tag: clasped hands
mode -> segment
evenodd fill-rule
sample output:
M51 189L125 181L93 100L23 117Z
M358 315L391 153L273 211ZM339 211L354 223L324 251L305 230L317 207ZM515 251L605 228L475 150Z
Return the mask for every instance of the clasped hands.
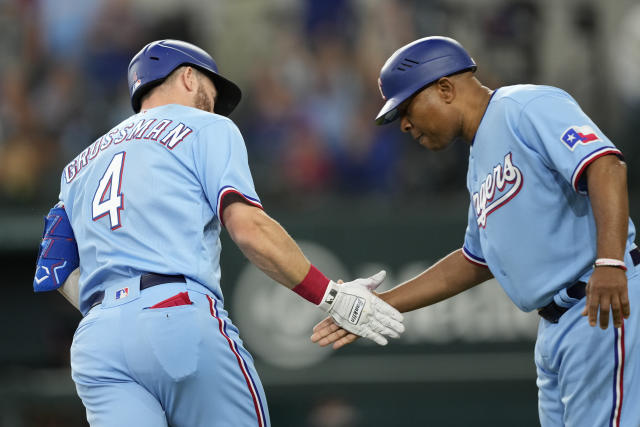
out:
M328 310L329 316L314 327L311 340L321 346L326 346L333 343L333 348L337 349L356 340L360 336L370 339L380 345L387 345L387 337L398 338L404 330L403 317L397 310L373 293L383 281L386 275L385 270L380 272L368 278L363 278L348 282L339 281L330 283L336 290L336 298Z
M613 319L613 326L617 328L622 326L623 320L629 317L630 311L627 287L627 281L624 272L609 268L600 268L595 270L588 284L585 305L582 315L588 317L589 325L594 326L598 324L603 330L608 327L611 312ZM353 342L361 336L369 337L383 346L387 343L385 338L383 343L378 337L374 338L364 335L353 328L345 327L345 322L338 322L335 318L330 316L318 323L313 329L311 341L323 347L332 344L333 349L338 349ZM368 279L357 279L361 280L369 280L375 282L375 286L366 286L371 291L377 288L384 278L384 271ZM382 334L397 338L404 330L404 326L400 323L401 329L394 328L397 333L389 332ZM395 310L378 297L375 298L382 303ZM401 316L399 322L403 321Z
M370 339L380 345L388 344L387 337L398 338L404 330L403 317L397 310L377 296L373 292L382 282L387 274L384 270L368 278L362 278L349 282L330 282L326 295L331 295L320 306L326 309L331 316L315 326L313 340L323 346L338 339L353 341L359 336ZM338 348L348 342L334 344L334 348Z

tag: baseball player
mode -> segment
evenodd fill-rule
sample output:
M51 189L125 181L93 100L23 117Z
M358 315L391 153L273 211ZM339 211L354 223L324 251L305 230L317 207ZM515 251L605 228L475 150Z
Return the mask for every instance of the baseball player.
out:
M61 179L60 203L48 214L34 282L36 290L52 290L74 278L74 269L79 265L78 304L83 316L75 333L71 350L72 376L92 426L270 426L264 392L252 360L225 309L220 286L220 234L222 225L249 260L272 278L326 311L348 330L383 344L403 331L402 315L370 292L383 280L384 273L337 285L312 266L286 231L263 211L251 177L244 140L236 126L227 117L241 100L240 88L219 74L212 56L192 44L172 39L150 42L131 61L127 75L134 114L96 140L66 166Z
M457 41L443 37L427 37L413 42L396 51L383 66L378 83L385 103L376 120L379 125L399 119L401 130L432 151L444 149L457 137L467 142L470 149L467 182L470 198L468 223L462 248L451 253L426 271L383 295L384 300L404 312L431 305L495 277L512 301L523 311L537 310L541 317L535 350L541 426L640 426L640 385L639 328L637 312L630 313L630 301L640 301L640 253L634 242L635 228L628 216L626 169L621 153L566 92L550 86L518 85L491 90L483 86L474 75L476 63ZM316 326L311 340L338 348L356 339L327 319Z

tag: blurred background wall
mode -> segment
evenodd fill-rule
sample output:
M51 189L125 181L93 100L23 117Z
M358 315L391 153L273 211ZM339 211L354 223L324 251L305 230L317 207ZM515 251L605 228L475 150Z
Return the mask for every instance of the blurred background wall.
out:
M567 90L625 154L628 163L632 219L640 213L640 149L635 139L640 132L640 4L633 0L606 2L594 0L277 0L206 1L202 0L0 0L0 255L4 298L0 315L0 426L86 426L83 409L69 377L68 349L80 315L57 293L33 295L31 284L43 216L57 199L61 168L92 141L131 114L126 83L127 62L147 42L164 37L194 42L212 53L222 72L243 87L243 101L232 117L244 134L256 186L267 212L280 221L301 244L309 258L332 277L349 279L385 268L389 273L386 288L412 277L463 242L468 200L465 185L467 149L462 143L436 155L425 151L394 126L375 127L372 120L381 105L377 84L379 68L395 49L419 37L444 34L460 40L479 64L478 78L491 88L518 83L550 84ZM337 352L315 348L308 340L311 328L322 316L249 265L224 232L222 264L226 304L256 362L266 388L273 425L325 427L401 425L484 426L538 426L533 348L537 316L518 312L492 281L453 299L408 315L406 335L382 349L361 341Z

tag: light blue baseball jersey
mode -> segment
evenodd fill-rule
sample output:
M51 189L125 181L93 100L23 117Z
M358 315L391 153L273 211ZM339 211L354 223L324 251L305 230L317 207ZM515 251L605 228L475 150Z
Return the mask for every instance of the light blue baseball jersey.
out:
M96 291L103 290L111 282L149 272L164 274L181 274L207 287L221 300L219 259L220 255L221 199L231 192L241 194L248 203L261 207L250 172L245 144L237 127L227 118L181 105L165 105L131 116L95 141L66 166L62 176L60 198L70 219L78 244L81 268L80 285L80 309L86 315L89 299Z
M84 316L74 335L71 351L72 376L91 425L122 426L209 425L266 426L270 424L265 395L251 356L244 347L238 331L224 308L220 286L220 258L221 200L229 193L239 193L248 203L261 207L250 173L245 145L238 128L227 118L185 106L166 105L139 113L127 119L98 139L66 166L62 179L60 199L64 204L77 241L80 258L80 306ZM166 283L140 291L140 275L145 272L186 276L186 282ZM105 291L101 304L90 308L91 297L98 291ZM164 304L179 297L179 304Z
M620 426L637 426L640 415L635 404L640 398L640 359L624 356L638 350L640 343L637 331L637 313L633 308L640 292L640 266L635 266L629 252L634 248L635 228L629 219L625 258L632 313L621 328L610 327L606 330L590 326L582 313L586 299L573 299L565 289L577 281L587 282L593 270L592 265L596 257L596 225L588 196L584 172L589 164L604 155L622 155L603 133L581 110L573 98L560 89L544 86L520 85L497 89L491 98L471 146L467 182L471 200L463 253L469 261L488 267L515 304L524 311L542 308L552 301L567 309L556 324L541 318L535 350L540 422L543 427Z
M587 281L592 271L592 265L596 257L596 228L583 173L588 165L601 156L612 154L621 156L620 152L580 108L572 97L562 90L549 86L518 85L501 88L494 92L476 134L470 151L467 184L471 197L469 219L462 252L470 261L487 266L516 305L525 312L548 305L557 292L579 280ZM626 263L633 267L628 251L634 246L635 231L633 223L629 221Z

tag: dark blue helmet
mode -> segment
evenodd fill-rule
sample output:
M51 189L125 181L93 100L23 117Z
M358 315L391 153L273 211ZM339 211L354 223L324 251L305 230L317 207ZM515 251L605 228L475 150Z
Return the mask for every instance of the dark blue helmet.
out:
M241 98L241 92L238 86L220 75L216 63L208 53L193 44L177 40L159 40L147 44L131 61L128 68L128 78L129 90L133 109L137 114L141 107L141 99L144 94L154 87L160 84L177 68L182 65L190 65L203 72L213 81L218 93L214 107L214 112L221 115L228 116L238 104Z
M466 51L456 40L445 37L434 36L420 39L406 45L395 52L386 62L382 68L378 82L381 94L386 102L376 117L376 123L380 125L390 123L398 117L397 108L401 103L426 86L442 77L466 70L476 71L477 65Z

